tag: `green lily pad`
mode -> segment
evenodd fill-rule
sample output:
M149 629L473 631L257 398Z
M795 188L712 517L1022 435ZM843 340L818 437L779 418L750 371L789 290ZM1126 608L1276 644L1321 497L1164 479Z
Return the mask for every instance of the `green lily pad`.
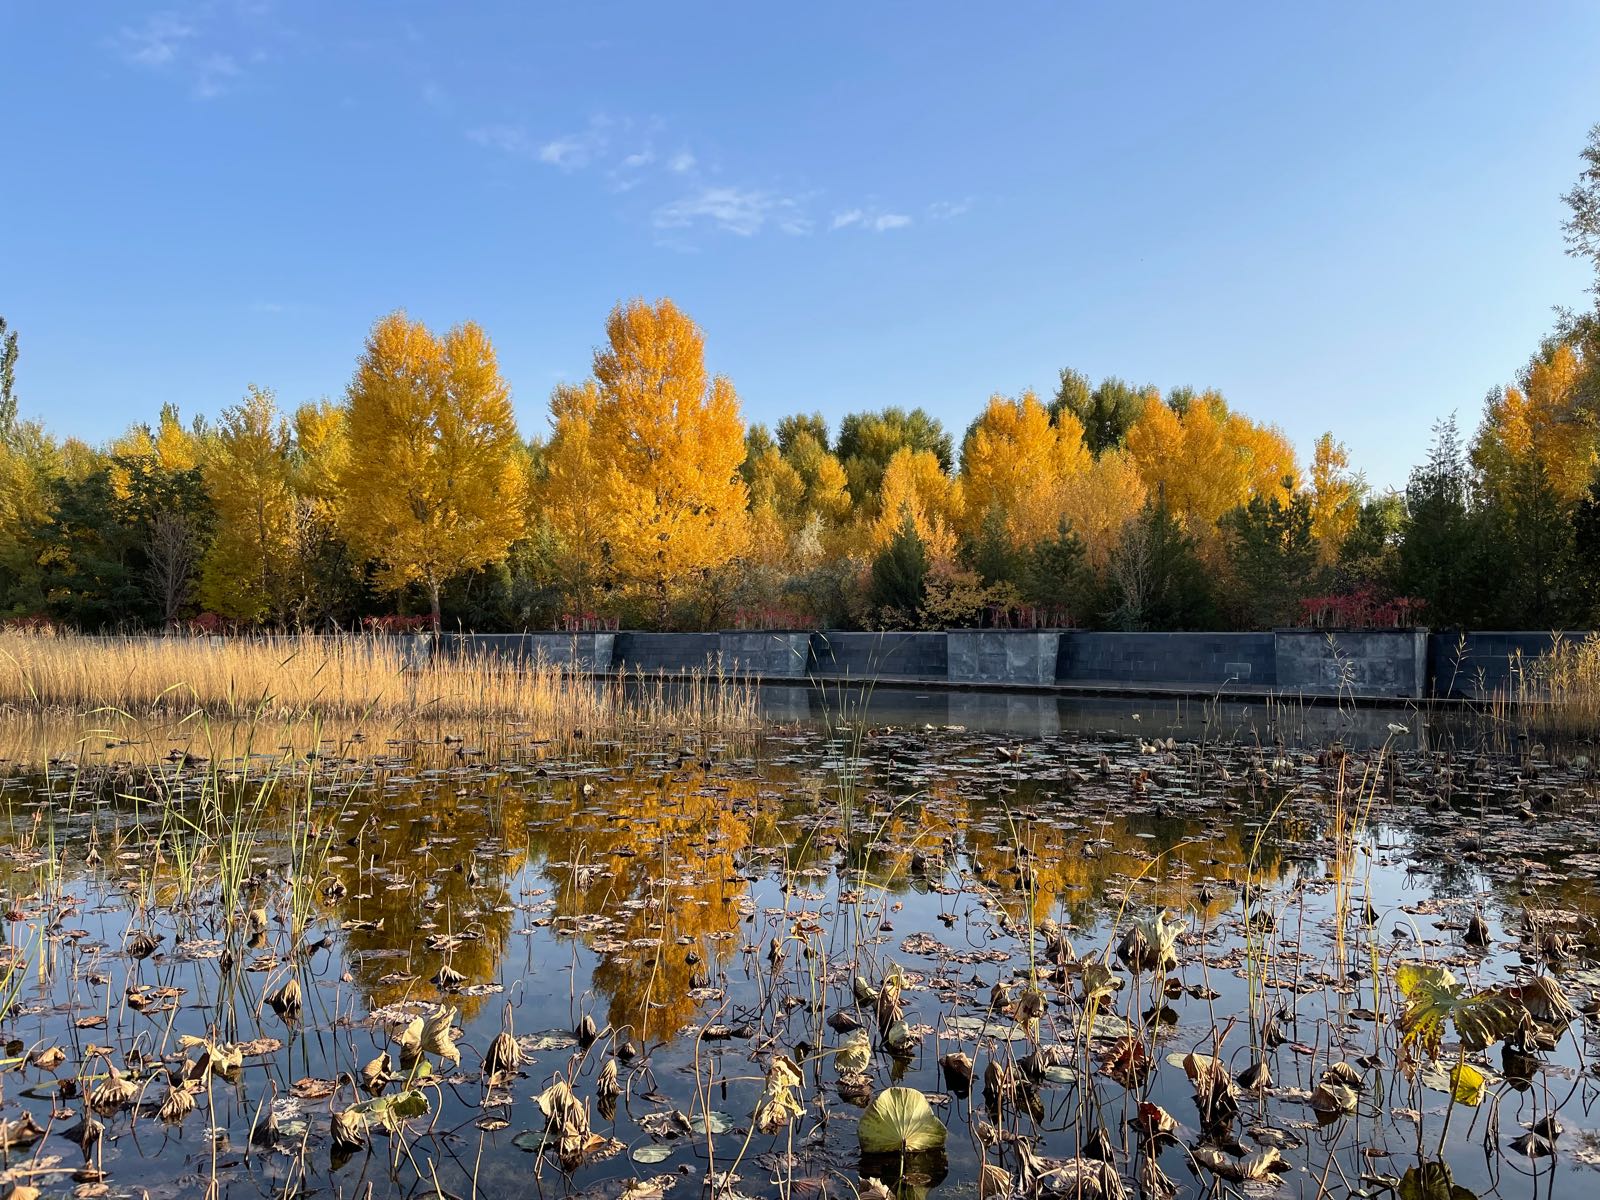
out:
M695 1116L690 1120L691 1127L696 1133L703 1134L709 1133L715 1135L726 1133L734 1127L734 1121L733 1117L724 1112L714 1110L701 1116Z

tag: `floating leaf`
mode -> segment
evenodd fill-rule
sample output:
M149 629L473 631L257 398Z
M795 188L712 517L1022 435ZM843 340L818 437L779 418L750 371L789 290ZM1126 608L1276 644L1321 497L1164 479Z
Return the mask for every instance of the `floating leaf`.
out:
M1397 966L1396 983L1407 1002L1399 1020L1404 1042L1418 1044L1428 1055L1436 1055L1441 1048L1446 1021L1451 1022L1464 1047L1470 1051L1480 1050L1521 1030L1527 1011L1518 998L1503 990L1491 990L1473 994L1447 968L1409 962Z
M1478 1200L1476 1193L1462 1186L1455 1184L1448 1166L1442 1162L1431 1162L1409 1168L1401 1178L1395 1192L1400 1200Z
M709 1133L715 1135L726 1133L734 1127L734 1121L731 1115L724 1112L713 1110L703 1116L695 1116L689 1121L693 1132L703 1135Z
M427 1115L430 1110L428 1098L422 1090L413 1088L387 1096L376 1097L353 1104L347 1112L357 1115L367 1123L368 1127L377 1127L389 1133L397 1132L405 1120Z
M858 1074L865 1071L871 1060L872 1051L870 1038L865 1029L859 1028L853 1031L840 1042L835 1055L836 1069L842 1073Z
M1451 1095L1455 1103L1475 1107L1480 1103L1487 1088L1493 1081L1491 1077L1471 1063L1461 1062L1446 1067L1435 1065L1424 1069L1418 1073L1419 1080L1429 1089Z
M946 1128L933 1112L924 1094L914 1088L892 1087L878 1094L861 1117L858 1126L858 1136L862 1150L868 1153L914 1153L944 1147L947 1134Z

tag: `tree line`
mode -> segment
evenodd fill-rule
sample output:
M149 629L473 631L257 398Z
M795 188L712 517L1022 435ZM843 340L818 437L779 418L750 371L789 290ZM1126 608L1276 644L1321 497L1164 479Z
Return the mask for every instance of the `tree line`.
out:
M373 325L342 398L282 411L270 391L254 387L216 420L184 419L172 405L102 447L57 437L17 415L18 334L0 319L0 614L89 630L160 626L326 628L405 621L486 630L613 622L629 627L940 627L979 624L1060 624L1128 629L1255 628L1304 623L1550 628L1594 625L1600 614L1600 310L1558 313L1556 326L1512 381L1490 393L1470 437L1448 416L1402 490L1371 489L1331 432L1317 439L1303 465L1282 432L1235 409L1220 392L1145 386L1063 370L1051 394L994 395L958 439L921 407L852 413L833 428L817 413L746 426L732 381L707 371L702 330L670 300L622 302L611 313L588 380L552 392L547 437L522 439L490 337L472 321L439 333L397 311ZM1565 229L1571 252L1594 262L1600 302L1600 125L1586 146Z

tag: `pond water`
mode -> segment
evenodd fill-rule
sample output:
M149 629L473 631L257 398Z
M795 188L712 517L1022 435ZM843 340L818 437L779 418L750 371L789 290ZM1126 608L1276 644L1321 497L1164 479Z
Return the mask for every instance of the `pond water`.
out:
M880 1196L1204 1195L1588 1196L1600 1185L1600 1080L1592 1071L1597 848L1594 770L1532 746L1497 755L1417 731L1414 714L1139 705L957 705L970 696L877 694L867 704L797 701L766 734L721 743L689 734L569 743L329 745L316 755L119 767L114 745L4 779L8 954L0 1139L13 1180L49 1194L419 1196ZM937 1120L944 1146L912 1154L863 1154L860 1132L890 1099Z

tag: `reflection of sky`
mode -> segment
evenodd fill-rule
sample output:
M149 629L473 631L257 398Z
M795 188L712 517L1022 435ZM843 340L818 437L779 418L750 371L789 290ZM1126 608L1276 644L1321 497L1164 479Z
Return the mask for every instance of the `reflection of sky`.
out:
M1408 706L1354 706L1291 700L1247 703L1161 696L1134 698L1032 694L877 686L865 691L867 719L878 724L906 726L958 726L973 731L1019 737L1052 737L1062 734L1132 738L1137 736L1271 743L1280 736L1289 745L1319 745L1337 739L1358 750L1389 743L1400 750L1421 749L1474 735L1470 714L1421 713ZM764 714L775 721L821 721L831 712L859 705L863 691L831 683L818 688L765 686L758 691ZM1406 732L1395 734L1390 725L1403 725Z

